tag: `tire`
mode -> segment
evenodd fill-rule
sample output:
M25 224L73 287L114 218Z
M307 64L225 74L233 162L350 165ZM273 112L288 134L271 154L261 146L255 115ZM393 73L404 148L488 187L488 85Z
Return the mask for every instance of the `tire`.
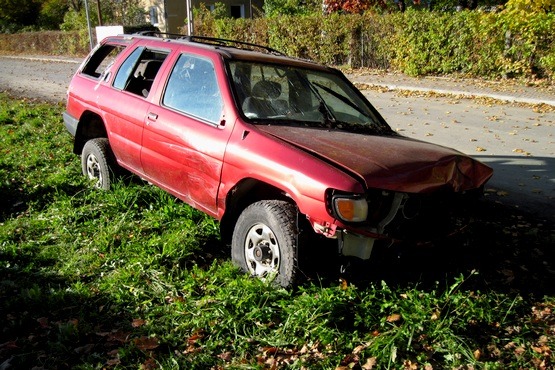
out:
M235 226L232 238L232 261L244 271L265 281L270 280L285 288L291 286L294 282L297 270L297 211L295 206L288 202L276 200L267 200L254 203L245 209L239 217Z
M85 176L92 181L94 181L94 187L105 190L109 190L114 179L115 170L117 169L116 161L109 145L108 139L104 138L97 138L87 141L84 146L81 157L82 171Z

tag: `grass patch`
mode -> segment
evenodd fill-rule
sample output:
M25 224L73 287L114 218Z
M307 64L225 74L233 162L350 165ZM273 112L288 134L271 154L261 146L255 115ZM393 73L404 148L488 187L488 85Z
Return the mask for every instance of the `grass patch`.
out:
M219 241L218 223L156 188L138 183L117 183L113 192L96 191L83 179L78 158L71 153L71 138L61 123L62 106L13 99L0 94L0 322L0 368L135 368L240 369L285 368L298 369L369 368L548 368L553 366L555 287L553 226L486 201L481 217L468 232L471 242L455 240L435 250L414 250L409 258L399 260L386 257L366 265L359 276L340 279L334 270L324 277L308 276L306 282L292 290L277 289L238 272L229 261L227 247Z

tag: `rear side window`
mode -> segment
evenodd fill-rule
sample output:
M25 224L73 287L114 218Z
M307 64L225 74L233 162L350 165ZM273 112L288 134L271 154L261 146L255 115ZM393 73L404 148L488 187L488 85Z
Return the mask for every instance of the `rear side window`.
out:
M210 60L188 54L182 54L175 65L169 78L163 99L163 104L178 111L212 123L219 123L222 115L223 104L213 64Z
M143 97L147 97L149 93L155 78L158 73L163 62L168 54L167 52L150 50L143 47L139 47L130 54L121 66L114 80L113 86L118 89L126 91Z
M100 78L100 76L104 74L113 63L116 58L124 49L124 47L119 45L112 45L107 44L100 46L87 62L82 71L82 74L84 74L94 78Z

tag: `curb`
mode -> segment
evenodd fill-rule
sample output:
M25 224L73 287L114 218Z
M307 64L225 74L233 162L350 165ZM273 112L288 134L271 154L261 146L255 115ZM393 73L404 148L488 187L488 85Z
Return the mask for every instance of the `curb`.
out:
M435 88L417 87L405 85L370 83L360 82L372 87L378 87L385 88L392 90L435 93L449 95L462 96L467 98L480 97L484 97L502 101L538 105L543 104L550 105L555 107L555 100L546 100L534 98L517 97L509 95L498 94L466 91L458 90L439 89Z
M82 63L83 59L73 58L69 57L65 58L59 57L44 57L22 56L16 56L0 55L0 57L4 58L24 60L37 61L47 62L60 63L65 63L78 64Z

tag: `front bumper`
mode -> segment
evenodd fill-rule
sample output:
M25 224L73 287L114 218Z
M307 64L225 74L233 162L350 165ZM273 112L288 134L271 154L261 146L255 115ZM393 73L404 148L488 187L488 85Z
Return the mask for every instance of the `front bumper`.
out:
M476 209L481 189L476 189L470 192L455 194L432 194L426 195L399 193L392 193L387 196L388 200L381 204L381 210L376 211L374 220L369 220L364 224L351 224L344 228L338 228L336 234L340 254L347 256L352 256L367 260L376 246L389 246L393 244L408 243L415 245L432 245L439 241L450 237L459 233L468 226Z

